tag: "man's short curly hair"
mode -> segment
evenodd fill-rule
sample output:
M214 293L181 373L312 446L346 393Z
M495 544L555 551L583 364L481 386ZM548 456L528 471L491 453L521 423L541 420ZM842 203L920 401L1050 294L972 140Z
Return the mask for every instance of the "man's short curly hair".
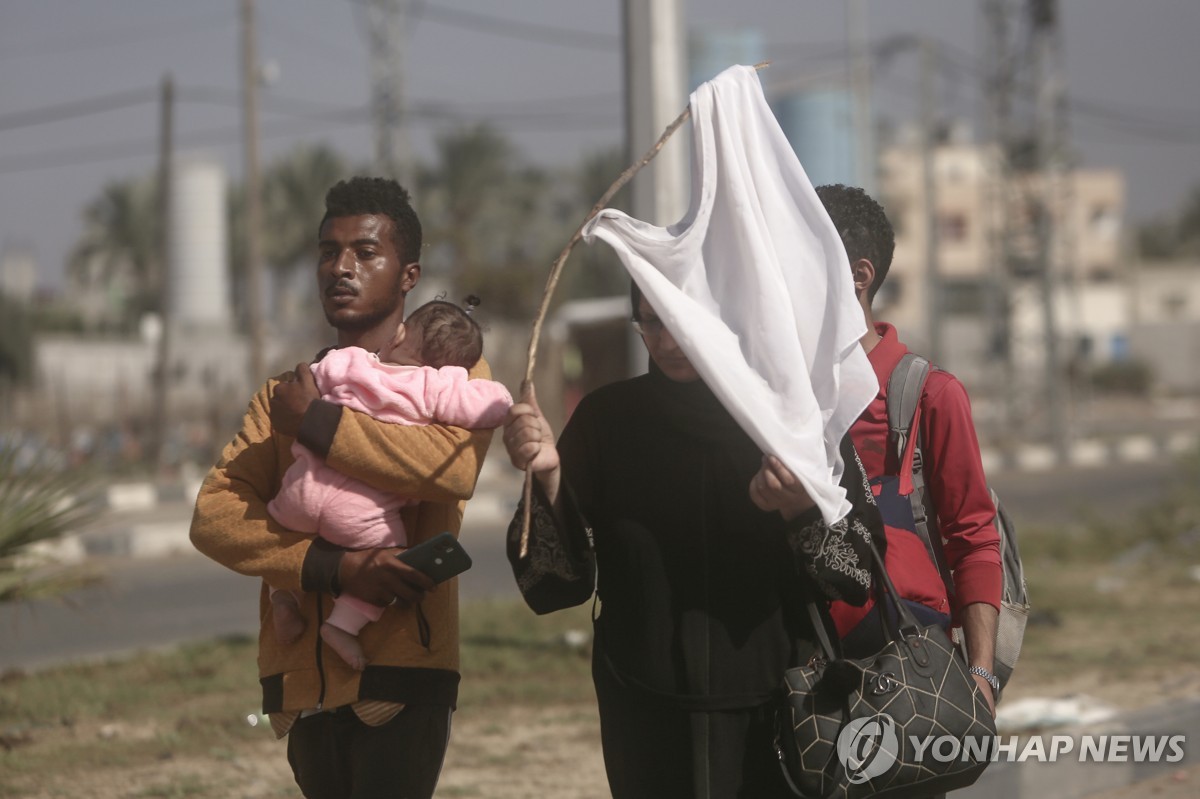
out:
M374 214L388 216L394 223L394 244L404 264L419 262L422 243L422 231L419 219L410 202L409 192L392 179L360 176L338 182L327 192L325 200L326 212L319 226L319 230L329 218Z
M828 184L816 188L817 194L833 222L845 247L851 264L861 259L869 260L875 269L875 277L867 292L868 300L873 299L886 277L892 261L895 245L894 230L881 205L862 189L841 184Z
M477 363L482 355L483 344L481 327L463 308L443 300L433 300L421 306L411 313L404 323L409 330L419 330L422 336L419 356L422 364L436 368L447 366L458 366L469 369Z

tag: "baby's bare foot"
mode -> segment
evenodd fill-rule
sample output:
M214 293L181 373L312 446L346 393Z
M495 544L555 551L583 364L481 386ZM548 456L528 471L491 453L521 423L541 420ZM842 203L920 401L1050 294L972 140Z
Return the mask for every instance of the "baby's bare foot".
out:
M364 670L367 663L364 652L357 637L325 621L321 627L320 631L322 639L349 665L356 670L360 671Z
M272 597L274 631L278 641L283 644L290 644L298 640L305 630L307 625L294 598L289 595L284 598Z

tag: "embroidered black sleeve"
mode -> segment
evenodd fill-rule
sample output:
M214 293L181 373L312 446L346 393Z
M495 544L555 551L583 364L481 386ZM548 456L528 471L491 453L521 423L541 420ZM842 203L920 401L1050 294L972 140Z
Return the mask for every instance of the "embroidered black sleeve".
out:
M568 488L563 486L564 500L560 519L535 480L532 495L527 550L523 557L521 551L524 499L520 504L509 527L507 537L507 553L518 588L529 606L538 614L580 604L588 599L594 590L595 570L589 530L576 508Z
M882 539L882 525L870 486L860 460L853 448L843 445L845 468L842 483L853 509L846 517L830 525L825 524L818 510L814 509L798 517L786 526L788 540L802 567L826 598L861 605L867 601L872 583L870 549L874 528L878 528L875 538Z
M820 517L805 524L788 526L787 533L792 549L797 555L805 571L812 579L822 594L829 599L837 599L860 605L866 601L871 585L870 560L866 554L870 539L869 529L853 514L828 526Z

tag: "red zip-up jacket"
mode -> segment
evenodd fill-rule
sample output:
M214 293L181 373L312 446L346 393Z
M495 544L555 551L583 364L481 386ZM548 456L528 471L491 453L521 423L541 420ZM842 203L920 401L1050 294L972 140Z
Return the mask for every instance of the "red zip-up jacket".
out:
M995 509L988 490L967 393L961 382L947 371L930 370L913 424L921 429L925 479L936 512L946 561L953 574L955 592L952 608L942 580L919 537L906 530L887 527L888 544L885 557L888 573L901 596L956 617L960 609L975 602L985 602L999 609L1002 587L999 537L993 523ZM908 350L890 324L876 323L876 331L883 337L868 355L879 382L879 393L849 430L869 479L887 475L900 475L899 491L903 496L911 493L911 445L902 469L888 452L887 381L894 367ZM872 603L858 607L835 601L830 609L840 634L844 636L867 614Z

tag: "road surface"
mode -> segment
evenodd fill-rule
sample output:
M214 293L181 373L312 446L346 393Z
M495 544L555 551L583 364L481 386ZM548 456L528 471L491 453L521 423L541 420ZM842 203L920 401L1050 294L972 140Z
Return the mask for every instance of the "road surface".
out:
M71 660L108 657L139 650L228 635L256 634L259 580L233 573L193 553L147 558L100 557L94 563L106 573L105 584L71 594L68 604L46 600L23 606L0 606L0 672L10 669L34 669ZM992 481L1021 530L1072 522L1088 511L1109 520L1127 517L1160 495L1172 475L1161 463L996 475ZM469 503L461 539L474 560L474 567L459 579L464 600L498 596L517 597L503 549L504 532L519 495L520 474L506 469ZM181 502L149 512L155 524L185 542L191 507Z

